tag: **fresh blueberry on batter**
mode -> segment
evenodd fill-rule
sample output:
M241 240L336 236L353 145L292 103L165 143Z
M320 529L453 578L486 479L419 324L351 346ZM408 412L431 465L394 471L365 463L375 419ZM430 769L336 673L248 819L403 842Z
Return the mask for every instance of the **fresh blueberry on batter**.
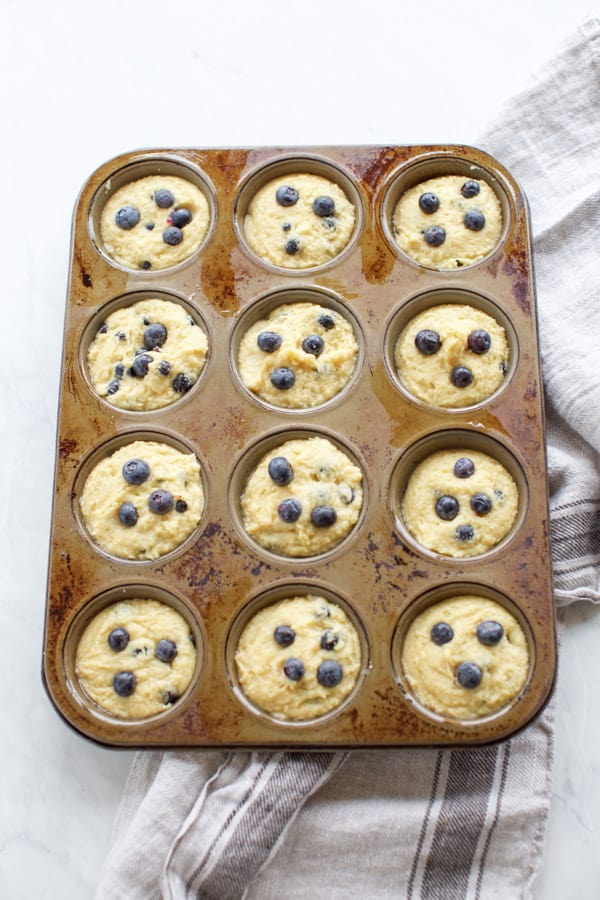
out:
M474 689L480 685L482 678L482 672L477 664L469 661L465 661L459 665L456 671L456 677L459 684L466 689Z
M458 526L455 533L457 540L466 543L474 538L474 530L472 525L466 524Z
M427 244L433 247L437 247L442 245L446 238L446 234L445 230L442 226L434 225L423 232L423 237Z
M135 206L128 205L119 209L115 215L115 222L118 227L124 230L131 230L140 222L140 215L139 211Z
M439 622L433 626L430 633L431 639L436 645L441 646L453 640L454 632L451 626L444 622Z
M133 485L139 485L145 482L150 476L150 467L146 461L138 458L132 458L124 463L121 471L126 482Z
M175 511L181 514L187 510L188 506L185 500L179 498L175 503Z
M440 205L438 196L431 192L426 192L421 194L418 201L420 209L426 214L433 214L438 210Z
M168 375L171 371L172 365L169 361L165 360L161 360L158 365L158 372L162 375Z
M463 220L465 227L470 230L477 232L482 230L485 226L486 222L485 217L480 211L474 210L468 210L465 214Z
M162 236L165 243L171 246L175 246L179 244L183 239L183 231L179 228L174 226L170 226L166 229L165 229Z
M133 672L127 671L123 671L115 674L113 681L113 687L115 692L121 697L126 698L130 696L134 693L136 686L136 678Z
M144 347L148 350L152 350L161 347L166 341L168 334L166 327L160 323L154 323L145 328L143 337Z
M456 517L459 511L459 504L455 497L448 495L442 495L436 500L435 509L437 514L442 520L451 521Z
M167 222L171 225L181 229L191 222L192 218L192 213L186 208L182 207L172 211Z
M172 382L172 386L175 391L180 394L184 394L188 392L191 388L193 384L192 380L186 373L180 373L176 375Z
M331 688L336 686L342 681L343 675L343 670L340 664L337 660L328 660L323 661L319 666L317 670L317 680L322 686Z
M270 376L270 380L274 387L280 390L288 390L295 384L295 376L292 370L286 367L280 367L275 369L274 369Z
M155 652L156 657L161 661L170 664L175 658L177 654L177 646L175 642L170 639L160 639L156 645Z
M491 337L488 332L483 329L476 329L470 333L467 341L469 349L473 352L480 355L488 352L491 346Z
M328 628L321 636L320 644L321 648L325 650L330 651L334 650L339 642L339 635L332 630Z
M136 508L131 502L125 502L119 507L118 516L122 524L128 527L132 527L138 522L138 513Z
M269 331L263 331L258 334L257 339L257 345L263 352L272 353L281 347L282 341L282 336L277 333Z
M331 315L327 314L322 314L318 320L318 324L327 330L332 329L335 325L335 321Z
M441 343L440 335L436 332L430 329L423 329L418 332L415 338L415 344L417 348L422 354L427 356L435 354L439 350Z
M174 499L172 495L168 490L162 489L157 489L150 494L148 502L149 507L152 512L160 515L164 515L171 511L174 505Z
M290 626L284 625L280 625L275 628L273 635L274 639L279 646L284 647L290 646L294 642L296 635L294 631Z
M284 207L294 206L298 202L299 196L298 191L294 188L287 185L283 185L278 188L276 192L276 200L278 204Z
M286 660L283 667L285 675L292 681L299 681L304 677L305 671L304 665L300 659L296 658L291 658Z
M300 249L300 241L296 238L289 238L285 243L285 252L289 255L293 255L297 254Z
M489 513L492 508L492 502L490 497L483 493L478 493L473 495L470 501L470 505L473 511L479 516L483 516Z
M305 353L311 354L317 357L321 354L324 348L324 341L318 334L310 334L302 342L302 348Z
M118 380L111 380L107 387L107 395L114 395L119 389L120 385Z
M458 388L464 388L471 384L473 380L473 375L470 369L464 366L457 366L452 369L450 379L453 385Z
M462 457L457 459L453 467L454 475L458 478L467 478L472 476L475 471L475 466L472 460L467 457Z
M327 505L322 505L314 508L311 512L311 521L314 526L320 528L324 528L331 527L337 521L337 514L334 508Z
M314 213L320 217L328 217L333 215L335 210L335 205L333 199L327 196L322 196L317 198L313 201L312 208Z
M149 369L149 365L153 362L153 358L148 353L141 353L135 357L131 368L133 375L142 378L148 374Z
M288 460L285 457L279 456L271 459L268 464L268 474L275 483L281 486L285 486L291 482L293 478L293 470Z
M121 652L126 649L130 639L130 635L126 629L122 627L117 627L110 632L107 639L110 647L116 652Z
M175 197L171 191L162 187L154 192L154 199L157 206L163 209L169 208L175 204Z
M473 180L469 180L464 183L461 188L461 192L463 196L467 199L477 196L480 192L480 186L478 182Z
M478 625L476 630L477 638L483 645L490 646L496 645L502 638L504 634L503 626L498 622L491 620L486 620Z
M296 522L302 513L302 507L299 501L294 498L291 498L284 500L279 504L277 509L279 517L285 522L289 524Z

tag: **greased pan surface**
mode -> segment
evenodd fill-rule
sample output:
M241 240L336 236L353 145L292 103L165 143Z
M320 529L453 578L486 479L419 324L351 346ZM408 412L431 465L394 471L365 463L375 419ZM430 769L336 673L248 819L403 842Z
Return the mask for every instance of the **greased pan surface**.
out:
M126 153L100 167L82 188L74 214L65 322L42 674L51 699L66 721L82 734L106 745L129 747L274 747L299 748L441 745L462 746L505 738L529 723L551 695L556 663L542 393L528 209L518 185L498 162L478 149L458 146L361 146L233 149L171 149ZM359 677L349 697L334 711L306 722L281 721L252 707L238 685L234 655L237 640L250 614L272 601L309 592L339 603L357 629L362 657ZM530 663L525 688L503 711L478 719L456 719L431 712L414 697L403 673L402 644L411 621L428 603L465 592L496 600L513 613L526 635ZM79 505L82 485L94 462L126 443L139 439L160 441L195 454L200 463L206 504L198 527L180 547L155 560L121 560L100 549L88 535ZM245 534L239 503L245 480L262 453L293 437L326 436L362 469L364 500L359 520L348 538L328 552L308 558L287 558L263 549ZM74 658L82 631L97 611L115 600L142 596L167 602L186 617L198 651L192 684L179 701L158 716L134 720L115 719L91 701L79 685ZM95 395L87 367L87 348L108 312L141 298L158 296L179 301L209 338L206 365L194 388L170 405L147 412L122 411ZM353 327L359 349L354 376L335 399L311 409L278 409L256 398L240 381L235 360L245 326L279 304L315 300L346 315ZM513 529L494 549L475 558L449 558L421 548L404 525L401 500L407 476L430 451L460 447L491 454L508 468L519 488L519 509ZM410 317L428 306L464 302L493 314L506 330L511 359L502 385L488 400L466 408L440 409L412 397L395 378L393 359L394 340ZM333 175L357 208L355 231L345 249L330 263L304 270L276 267L259 260L245 244L244 219L253 191L276 175L299 172ZM211 220L203 244L191 258L164 270L131 270L110 259L100 240L99 219L104 204L119 185L156 173L181 175L199 184L207 200ZM397 200L410 186L446 173L484 180L498 193L503 213L503 230L497 248L478 264L446 271L420 266L395 244L392 215Z

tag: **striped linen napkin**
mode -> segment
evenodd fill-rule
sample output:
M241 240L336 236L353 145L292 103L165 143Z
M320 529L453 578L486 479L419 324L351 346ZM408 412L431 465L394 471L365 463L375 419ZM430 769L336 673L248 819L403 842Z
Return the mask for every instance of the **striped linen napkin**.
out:
M408 749L344 753L146 752L137 754L114 827L112 845L98 889L97 900L187 900L193 898L228 900L387 898L449 898L527 898L539 868L550 801L553 748L553 702L541 716L519 735L500 744L467 750ZM540 330L547 405L552 537L556 602L561 607L581 598L600 603L600 374L594 341L584 342L582 335L600 335L600 257L596 246L600 227L600 20L587 20L528 89L512 99L479 143L511 171L529 198L532 210Z

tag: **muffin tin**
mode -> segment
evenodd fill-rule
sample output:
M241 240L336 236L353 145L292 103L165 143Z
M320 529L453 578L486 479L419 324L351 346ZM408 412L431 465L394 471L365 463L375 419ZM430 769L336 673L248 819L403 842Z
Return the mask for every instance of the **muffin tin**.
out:
M431 745L464 746L506 738L531 722L552 693L556 662L543 406L528 210L522 191L501 164L479 149L460 146L350 146L230 149L172 149L126 153L102 165L84 185L75 207L65 322L43 657L43 679L57 711L80 733L105 745L127 747L346 748ZM428 603L467 591L504 602L521 622L529 641L530 671L524 692L506 709L485 719L463 722L431 714L411 694L402 674L402 639L411 620ZM307 593L322 595L345 608L359 632L363 658L360 677L349 698L337 710L306 722L279 721L251 706L241 693L235 673L235 642L252 611L283 597ZM139 439L160 440L195 453L202 468L206 505L198 528L179 548L154 561L128 561L109 556L90 540L77 505L83 482L94 462L124 443ZM291 437L325 435L362 467L365 495L361 516L351 535L327 553L309 558L284 558L263 550L246 536L238 504L245 477L263 451ZM100 608L116 600L135 596L164 600L187 617L199 651L195 677L186 694L164 713L145 720L116 720L93 704L79 686L73 660L81 631ZM206 331L210 345L204 370L193 388L170 406L148 412L122 411L95 395L86 367L87 348L107 311L151 295L180 302ZM484 450L499 459L517 480L521 497L516 525L500 544L484 556L460 559L439 556L417 545L402 523L402 490L412 469L429 451L458 446ZM240 383L235 362L242 329L278 304L314 299L348 317L360 345L355 375L333 400L311 409L280 409L262 402ZM511 359L502 387L486 401L468 408L435 409L412 397L399 381L392 362L394 341L409 316L431 304L466 302L494 315L507 330ZM334 179L356 204L355 234L337 258L313 269L278 269L256 258L244 242L244 216L253 191L276 175L311 171ZM159 271L129 270L111 260L102 247L98 226L103 203L120 184L153 173L183 175L201 187L210 203L211 225L202 246L186 261ZM450 271L423 268L404 255L394 241L390 217L402 191L441 173L486 180L498 194L505 226L498 247L479 264Z

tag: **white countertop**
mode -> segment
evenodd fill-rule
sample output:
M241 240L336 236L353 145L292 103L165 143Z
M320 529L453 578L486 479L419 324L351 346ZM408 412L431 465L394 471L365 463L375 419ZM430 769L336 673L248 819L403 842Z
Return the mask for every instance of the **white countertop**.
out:
M121 152L144 147L279 145L297 144L474 143L489 119L594 8L591 0L550 0L542 5L505 0L492 16L466 0L407 5L385 0L371 7L309 1L294 5L277 2L217 4L191 0L165 5L154 0L107 0L94 6L72 0L17 2L0 2L2 123L1 246L4 250L0 355L3 413L1 639L5 713L0 816L0 895L10 900L40 896L73 900L91 899L133 753L103 749L79 737L63 723L44 694L40 674L56 420L71 211L81 185L97 166ZM555 782L543 870L535 891L536 900L596 900L600 895L600 778L597 686L600 682L600 611L581 604L568 610L561 651L558 689Z

